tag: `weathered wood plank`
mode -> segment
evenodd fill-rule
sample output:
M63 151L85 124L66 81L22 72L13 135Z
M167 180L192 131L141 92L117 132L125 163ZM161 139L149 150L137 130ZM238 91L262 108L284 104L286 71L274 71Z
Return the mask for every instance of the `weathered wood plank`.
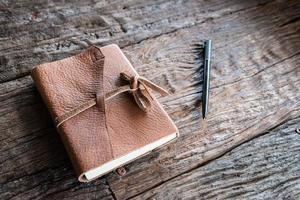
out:
M0 82L11 80L26 75L34 65L67 57L76 53L84 48L90 43L102 45L112 42L117 43L122 47L137 43L149 38L154 37L181 29L197 25L209 20L222 17L238 11L258 6L269 1L260 1L258 2L253 0L242 3L236 3L239 1L224 1L220 2L215 0L208 3L196 0L188 1L182 1L178 0L170 1L140 1L136 0L128 1L112 1L108 3L104 1L96 3L92 0L69 2L63 1L54 2L46 0L39 3L28 1L23 1L19 4L14 2L1 5L2 14L0 14L0 65L1 67Z
M130 51L139 52L130 57L136 63L151 63L151 65L143 64L137 70L156 82L166 85L176 93L161 100L180 129L181 135L180 140L157 152L128 166L129 173L124 177L120 178L114 175L109 176L110 185L118 198L127 198L149 189L202 164L217 157L221 154L275 126L288 118L299 115L300 109L300 93L299 82L300 78L299 47L300 38L299 31L299 20L294 23L286 24L287 18L281 12L293 14L299 11L299 6L291 4L279 4L275 3L237 13L241 18L230 16L198 26L187 30L183 30L135 45ZM197 53L192 50L196 40L209 37L214 39L211 100L209 117L206 122L200 122L201 114L198 102L200 98L201 85L199 69L197 65ZM165 79L160 79L162 74ZM191 38L192 34L196 38Z
M212 8L219 8L203 12L210 6L206 3L192 1L183 13L189 13L186 19L195 20L195 24L181 25L185 20L176 18L186 17L178 13L165 22L157 14L153 16L158 21L156 26L143 29L143 25L151 22L141 16L155 11L155 3L137 3L136 7L132 4L134 11L128 11L127 16L131 20L120 22L131 28L124 36L106 36L100 34L102 39L109 38L106 42L113 40L126 47L124 51L131 59L141 74L174 92L172 96L160 100L180 128L181 136L177 142L127 166L129 173L124 177L120 178L112 174L108 176L108 182L103 179L89 185L81 186L75 183L69 162L46 110L33 85L32 81L28 76L0 84L0 140L2 141L0 163L1 174L0 179L1 188L6 188L0 194L4 198L16 197L33 198L37 195L47 198L61 198L76 194L70 185L79 189L75 191L87 196L98 187L105 192L94 194L109 198L112 189L118 199L134 196L199 166L231 149L237 145L258 135L288 118L299 114L299 34L299 5L296 1L263 3L254 1L247 3L240 3L228 8L213 1ZM13 41L9 41L7 48L0 50L21 58L3 59L10 61L3 65L4 81L25 75L33 64L63 57L75 53L85 45L77 42L83 39L101 44L101 38L94 39L81 32L74 44L68 46L71 40L63 33L37 41L21 42L14 46ZM201 65L199 41L210 36L214 41L214 69L212 73L212 86L211 109L207 124L200 123L199 99L201 95ZM171 15L167 2L159 2L158 7ZM89 9L87 6L85 13L77 13L87 18ZM88 33L92 33L95 29L85 27ZM178 7L179 12L183 2L176 2ZM63 190L59 196L55 196L55 191ZM25 65L17 64L23 57ZM33 194L26 192L35 187ZM60 44L57 48L50 44ZM113 4L112 10L119 6ZM39 54L45 54L40 60ZM32 58L31 52L37 53ZM83 18L89 22L93 19ZM103 30L98 27L95 31ZM66 22L66 27L71 25ZM40 178L43 173L44 179ZM161 28L162 32L157 32ZM111 187L107 188L108 183Z
M0 199L97 199L114 199L105 179L100 179L92 183L83 185L78 183L60 139L52 125L49 115L44 105L31 84L31 87L21 88L22 92L20 96L18 89L11 90L9 94L20 98L8 98L8 104L1 104L1 115L0 130L1 134L0 138L1 142L0 155ZM17 80L21 84L29 80L29 77ZM5 95L1 94L1 102L5 99ZM9 89L9 83L6 83L6 89Z
M257 200L276 199L288 199L293 200L300 199L300 135L295 132L295 129L300 127L300 116L297 119L291 120L278 127L267 134L252 140L234 149L225 155L203 166L179 176L162 184L157 187L137 196L133 199L194 199L253 199Z

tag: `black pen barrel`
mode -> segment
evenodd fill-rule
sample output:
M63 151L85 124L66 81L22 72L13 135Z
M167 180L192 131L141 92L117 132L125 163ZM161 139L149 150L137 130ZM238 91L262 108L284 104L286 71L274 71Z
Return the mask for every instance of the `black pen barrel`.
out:
M202 112L203 118L206 118L208 113L209 97L210 79L210 68L211 50L211 40L206 40L204 43L204 54L205 58L204 63L204 78L203 87L202 108Z

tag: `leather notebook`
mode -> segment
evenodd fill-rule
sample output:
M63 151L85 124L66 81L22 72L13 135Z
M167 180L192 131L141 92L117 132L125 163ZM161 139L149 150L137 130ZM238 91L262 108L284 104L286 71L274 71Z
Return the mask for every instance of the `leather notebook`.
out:
M57 61L39 65L33 68L31 75L44 101L48 108L73 165L79 181L88 182L130 162L175 139L178 135L178 131L171 119L159 103L153 93L157 92L163 95L168 94L165 90L143 77L139 76L117 45L113 44L101 48L94 46L77 55Z

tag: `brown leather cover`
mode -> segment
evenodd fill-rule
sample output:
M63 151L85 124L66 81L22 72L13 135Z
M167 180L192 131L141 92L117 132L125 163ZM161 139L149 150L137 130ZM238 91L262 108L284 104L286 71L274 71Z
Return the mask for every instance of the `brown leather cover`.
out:
M82 175L85 172L101 165L107 162L125 155L134 150L157 140L170 134L178 133L177 128L155 98L154 99L152 110L146 113L137 106L131 94L125 93L115 97L106 103L106 109L105 118L100 115L97 105L90 108L63 123L58 130L72 162L80 181L86 181ZM110 91L119 87L122 83L120 79L120 72L126 71L134 76L136 73L130 63L117 45L112 44L101 48L95 47L91 47L82 53L65 59L36 66L32 71L32 75L37 87L51 114L53 119L60 116L82 103L94 98L99 84L99 64L102 56L105 55L104 66L104 82L103 91Z

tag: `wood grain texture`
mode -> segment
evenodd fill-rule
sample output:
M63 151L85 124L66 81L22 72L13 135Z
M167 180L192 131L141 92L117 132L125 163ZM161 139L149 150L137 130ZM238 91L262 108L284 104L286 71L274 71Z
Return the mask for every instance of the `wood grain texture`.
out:
M299 86L300 72L299 54L300 40L299 28L300 4L296 1L248 1L244 2L234 1L139 1L118 2L114 1L68 1L62 2L43 1L34 4L30 1L23 1L2 3L0 8L0 129L1 151L0 162L0 199L61 199L65 198L80 199L123 199L133 197L148 197L154 194L159 198L162 194L156 187L164 187L170 191L169 198L175 197L176 193L171 191L173 180L195 171L195 176L202 176L198 167L287 120L300 115L300 90ZM171 96L159 99L180 129L181 137L174 143L126 166L128 173L125 177L119 177L113 173L92 183L84 185L77 183L69 161L45 107L28 74L31 68L36 64L66 57L77 53L91 43L101 45L115 42L121 46L141 75L173 92ZM213 38L213 63L209 119L205 122L201 121L200 101L202 86L202 41L206 38ZM254 191L253 196L260 194ZM191 193L197 195L201 193Z
M130 57L136 63L140 63L138 71L155 82L165 85L174 91L174 95L161 100L179 128L181 135L179 140L153 155L127 166L129 173L121 179L116 176L109 177L110 185L118 198L128 198L137 194L143 192L187 171L196 168L206 162L219 156L225 152L273 127L289 118L299 115L300 102L299 87L300 74L299 51L299 22L282 26L285 16L281 13L294 13L294 9L300 9L293 5L271 3L258 7L241 11L237 16L244 16L233 21L231 16L226 16L208 23L159 37L134 46L133 52L143 52ZM211 83L210 114L206 122L201 121L201 113L198 102L201 96L201 84L197 53L195 53L195 42L209 36L214 39L213 56L213 65ZM287 35L291 36L292 39L283 40ZM141 63L152 63L147 65Z
M295 200L300 199L300 135L295 132L295 129L300 127L300 117L285 123L264 135L239 146L221 157L207 164L192 171L183 174L169 181L132 199L191 199L252 199L258 200L279 199L284 199Z
M139 1L135 0L119 2L120 1L100 1L96 3L90 0L84 1L57 1L55 2L44 0L37 4L30 1L22 1L19 3L14 2L1 4L0 27L0 59L1 67L0 82L8 81L28 74L33 65L59 59L64 58L77 53L92 43L102 45L114 42L122 47L131 45L153 37L157 37L163 34L190 27L204 23L208 20L225 16L238 11L257 6L265 1L259 2L251 0L241 4L236 1L228 1L220 2L215 0L208 3L196 0L186 1L177 0L171 1Z
M99 199L114 199L111 191L105 179L101 179L89 184L79 184L73 171L72 167L57 133L53 126L48 112L37 92L31 83L28 87L28 82L32 83L31 77L26 77L14 81L14 84L7 82L0 86L1 96L1 111L0 130L1 134L0 138L1 142L0 153L1 151L0 162L0 199ZM6 90L6 94L1 92Z

